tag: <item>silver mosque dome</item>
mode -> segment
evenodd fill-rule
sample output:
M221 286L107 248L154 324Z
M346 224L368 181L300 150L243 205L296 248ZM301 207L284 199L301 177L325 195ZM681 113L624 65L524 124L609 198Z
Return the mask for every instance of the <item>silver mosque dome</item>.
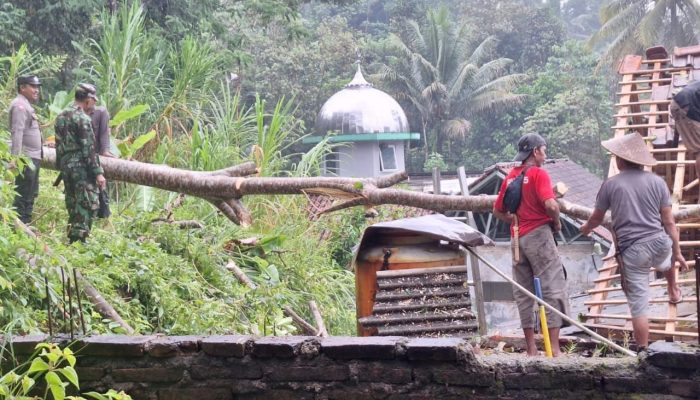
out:
M341 90L329 98L322 107L317 117L315 127L315 135L325 136L328 132L334 132L340 135L347 135L385 133L406 133L410 132L406 116L403 110L397 101L386 93L373 87L364 77L358 64L357 71L352 81Z

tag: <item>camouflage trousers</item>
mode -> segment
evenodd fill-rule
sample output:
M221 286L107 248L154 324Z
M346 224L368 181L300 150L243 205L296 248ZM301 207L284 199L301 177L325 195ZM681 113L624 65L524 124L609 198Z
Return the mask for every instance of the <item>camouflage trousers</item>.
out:
M94 178L89 177L85 168L67 168L62 171L65 191L65 201L67 210L69 215L68 224L68 237L71 243L77 241L85 241L89 234L99 206L99 190Z

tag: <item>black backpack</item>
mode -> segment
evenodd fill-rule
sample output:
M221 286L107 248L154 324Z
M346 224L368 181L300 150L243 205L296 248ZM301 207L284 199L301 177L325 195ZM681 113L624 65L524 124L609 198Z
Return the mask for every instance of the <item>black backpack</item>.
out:
M507 185L504 196L503 203L505 210L512 214L515 214L521 202L522 194L522 189L524 178L526 173L530 166L524 168L522 172L509 184Z

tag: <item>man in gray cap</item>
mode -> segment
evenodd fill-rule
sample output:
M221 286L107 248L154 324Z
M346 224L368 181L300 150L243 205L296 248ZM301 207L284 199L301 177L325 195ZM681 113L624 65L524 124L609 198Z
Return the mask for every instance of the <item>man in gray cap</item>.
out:
M561 230L558 205L548 173L542 167L546 159L546 142L540 135L532 133L521 137L518 143L518 153L513 161L522 163L512 169L503 182L493 209L493 214L498 218L511 224L511 236L513 244L513 279L534 294L534 278L539 277L541 282L543 298L546 302L563 313L568 314L569 306L565 275L552 232ZM534 317L535 301L515 288L514 293L526 342L527 354L531 356L538 354L534 336L535 317ZM559 331L564 322L561 317L547 311L548 330L552 345L552 354L557 357L560 353L559 344ZM513 205L512 199L505 199L506 190L511 183L522 185L518 201Z
M38 101L41 83L36 75L28 75L17 78L18 94L10 104L8 113L11 136L11 154L16 156L23 155L31 159L30 163L17 175L15 183L17 194L13 204L21 221L27 224L31 222L34 202L38 194L40 162L42 157L42 138L39 127L39 123L34 109L31 105Z

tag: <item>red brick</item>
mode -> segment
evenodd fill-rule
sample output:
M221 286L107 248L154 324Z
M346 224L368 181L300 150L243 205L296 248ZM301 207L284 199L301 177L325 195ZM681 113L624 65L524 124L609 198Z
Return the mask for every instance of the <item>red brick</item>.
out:
M217 336L210 336L202 339L200 343L202 350L209 355L219 357L236 357L241 358L245 356L246 352L246 347L252 339L248 336L230 335L219 335Z

